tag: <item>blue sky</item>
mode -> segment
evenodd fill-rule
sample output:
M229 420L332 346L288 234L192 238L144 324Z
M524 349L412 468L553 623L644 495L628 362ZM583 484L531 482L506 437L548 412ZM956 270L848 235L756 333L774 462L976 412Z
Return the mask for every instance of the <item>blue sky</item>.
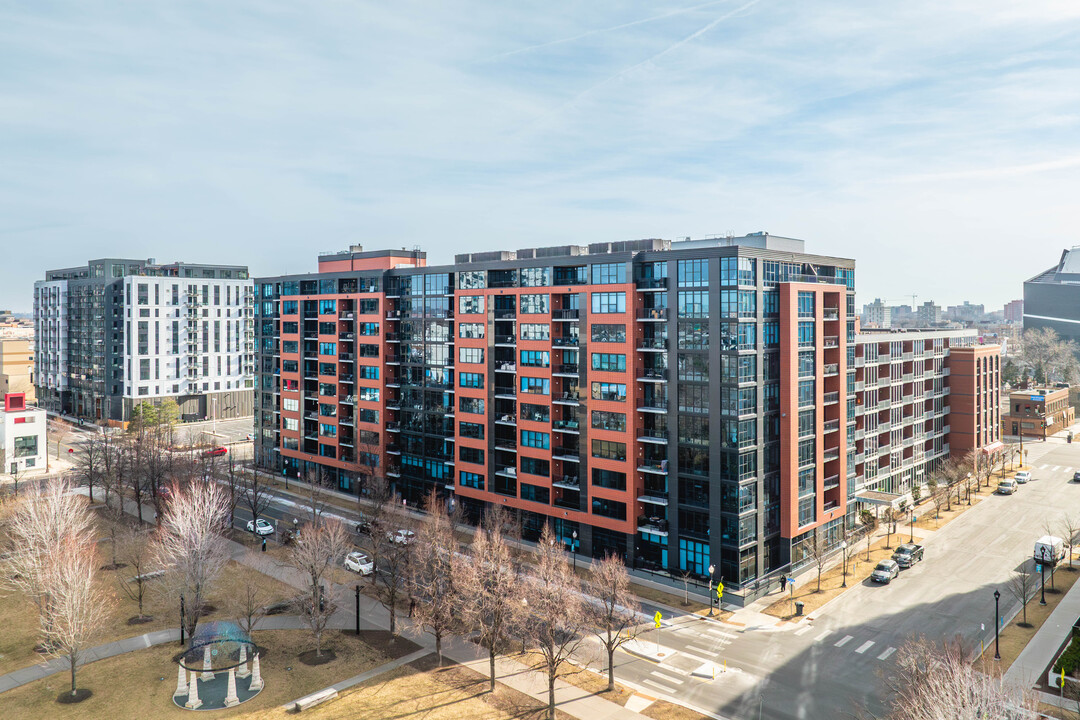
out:
M317 252L359 243L370 249L420 245L437 264L459 252L658 237L672 238L758 231L804 238L811 252L857 258L859 302L910 296L952 305L965 298L996 307L1021 294L1021 281L1055 263L1062 248L1080 242L1080 3L1070 1L912 0L903 3L776 0L681 2L518 0L510 3L400 0L394 2L144 1L0 2L0 307L29 310L33 283L45 270L105 255L246 263L257 276L314 269Z

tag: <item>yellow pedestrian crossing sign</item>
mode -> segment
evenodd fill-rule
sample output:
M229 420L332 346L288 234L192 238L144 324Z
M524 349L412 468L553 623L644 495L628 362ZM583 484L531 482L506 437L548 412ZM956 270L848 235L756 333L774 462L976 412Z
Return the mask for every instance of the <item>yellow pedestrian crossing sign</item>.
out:
M718 600L722 599L724 587L724 585L722 582L718 582L716 592Z
M655 626L658 630L661 626L662 615L660 611L657 611L654 616Z

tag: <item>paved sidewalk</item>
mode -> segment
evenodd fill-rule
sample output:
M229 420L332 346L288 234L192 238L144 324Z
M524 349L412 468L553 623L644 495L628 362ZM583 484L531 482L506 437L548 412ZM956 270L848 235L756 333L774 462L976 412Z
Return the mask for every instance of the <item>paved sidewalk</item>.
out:
M1072 626L1080 615L1080 583L1076 583L1062 599L1051 614L1004 675L1004 680L1008 683L1014 683L1029 688L1039 681L1039 677L1054 658L1063 641L1070 635Z

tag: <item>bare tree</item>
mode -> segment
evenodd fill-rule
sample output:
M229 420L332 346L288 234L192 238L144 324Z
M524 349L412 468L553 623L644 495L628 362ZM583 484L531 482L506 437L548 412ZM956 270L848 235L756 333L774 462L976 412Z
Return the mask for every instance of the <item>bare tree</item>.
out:
M1074 514L1066 513L1062 518L1060 522L1060 530L1069 549L1069 566L1073 567L1073 553L1077 535L1080 533L1080 520Z
M229 560L228 545L220 533L224 530L228 514L228 502L224 492L217 483L196 483L178 493L167 506L152 554L155 563L166 569L166 587L171 595L185 601L186 609L184 624L190 641L214 584Z
M319 524L307 523L299 530L296 540L286 554L286 563L305 576L305 590L295 604L300 615L310 628L316 643L316 656L322 656L322 638L328 623L336 608L332 593L327 591L328 572L344 555L349 545L349 535L340 522L330 519Z
M821 592L821 578L824 567L829 557L829 549L825 538L819 527L814 530L806 543L802 547L805 557L809 559L815 567L817 572L817 586L815 592Z
M488 651L490 672L490 692L495 691L495 658L508 644L522 610L522 588L509 547L504 537L499 523L485 521L484 526L477 529L467 556L455 556L456 567L454 572L461 584L463 596L470 598L469 602L462 606L465 621L476 634L477 643Z
M71 431L72 427L67 421L57 418L48 421L48 430L53 439L56 443L56 459L59 460L62 441ZM46 450L46 455L49 453Z
M325 468L320 467L315 470L309 472L304 476L307 484L305 496L307 501L307 507L311 523L320 524L327 505L326 496L326 486L330 480Z
M51 656L66 659L69 666L71 682L71 696L77 696L76 671L83 652L109 622L112 606L111 599L94 580L94 571L97 564L94 545L82 543L76 535L67 535L60 544L48 553L49 563L47 571L48 597L47 621L42 624L43 645Z
M1062 339L1052 328L1030 328L1025 331L1020 339L1018 354L1021 364L1032 369L1036 383L1045 384L1056 378L1071 380L1078 376L1077 359L1078 349L1075 341Z
M378 599L388 610L390 617L390 633L397 635L397 604L409 592L410 565L415 544L408 534L414 525L412 517L394 502L390 501L377 509L373 516L371 533L373 562L376 569L371 578L372 587Z
M275 600L255 581L248 579L228 602L231 613L239 627L250 636L254 631L257 625L266 614L267 606Z
M1010 592L1018 601L1021 605L1023 614L1023 626L1028 627L1026 616L1027 603L1036 585L1035 576L1031 571L1026 557L1023 563L1018 570L1013 573L1010 578L1008 584L1008 588Z
M534 569L528 578L528 626L541 658L537 668L545 672L548 682L548 720L555 720L555 682L570 664L572 658L581 648L589 629L579 581L573 572L561 543L557 541L550 525L545 524L537 549Z
M248 509L252 516L252 525L254 529L259 518L269 507L273 498L270 487L262 478L258 472L253 472L241 477L241 500L244 506Z
M693 578L693 574L689 568L672 572L673 576L684 585L684 597L683 606L690 606L689 593L689 585Z
M241 469L236 463L233 453L229 453L226 457L226 461L223 474L224 484L226 490L229 510L229 527L233 527L235 523L235 512L243 492L243 481ZM208 467L206 473L211 472Z
M121 532L120 536L114 543L114 566L116 557L131 569L130 577L118 577L120 587L124 594L138 604L138 621L148 619L144 613L144 602L148 571L151 564L151 539L149 531L140 526L127 525Z
M455 572L454 556L458 553L452 524L442 500L433 490L427 501L427 515L417 531L417 542L411 565L410 594L415 601L414 621L418 626L427 630L435 637L438 662L442 666L442 641L445 636L458 630L462 625L459 607L469 599L461 595Z
M866 548L866 559L869 563L870 557L870 553L872 538L877 525L877 518L868 510L863 510L860 514L860 523L865 530L867 543Z
M82 444L79 452L76 456L76 467L80 481L88 488L90 502L94 503L94 487L99 484L103 471L105 448L102 440L103 436L96 434L90 434Z
M895 527L896 513L892 507L888 507L882 512L881 521L885 527L886 535L886 542L885 549L890 549L891 545L891 536L895 531Z
M615 651L636 635L635 628L639 623L640 607L634 594L630 589L629 577L624 563L618 556L607 555L602 559L593 563L588 588L593 599L592 612L592 623L594 631L606 650L608 662L608 691L615 691L614 664Z
M942 647L922 636L902 646L897 655L896 672L885 681L893 692L890 720L940 720L944 718L997 718L1005 720L1018 720L1035 716L1037 704L1033 692L1022 687L1005 685L999 673L978 671L966 658L966 654L959 644L946 642Z
M948 486L942 486L938 481L936 477L931 476L927 482L931 501L933 502L935 509L935 519L939 519L942 506L947 504L949 496L949 490Z

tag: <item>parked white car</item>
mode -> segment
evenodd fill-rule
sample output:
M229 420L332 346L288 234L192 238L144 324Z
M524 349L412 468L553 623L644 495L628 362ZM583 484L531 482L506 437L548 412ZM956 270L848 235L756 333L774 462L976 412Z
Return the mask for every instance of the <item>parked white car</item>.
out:
M257 519L254 523L250 521L247 524L247 531L261 536L272 535L275 531L274 525L262 518Z
M391 533L387 533L387 538L393 542L393 543L407 545L412 543L415 539L415 532L408 530L400 529Z
M997 488L997 494L1008 495L1014 494L1017 488L1016 480L1009 478L1007 478L1000 481Z
M358 573L365 576L371 574L374 570L374 563L368 556L361 552L351 552L346 555L344 562L344 567L348 570Z
M1028 471L1021 471L1016 473L1015 477L1015 481L1020 484L1025 484L1031 480L1031 473Z

